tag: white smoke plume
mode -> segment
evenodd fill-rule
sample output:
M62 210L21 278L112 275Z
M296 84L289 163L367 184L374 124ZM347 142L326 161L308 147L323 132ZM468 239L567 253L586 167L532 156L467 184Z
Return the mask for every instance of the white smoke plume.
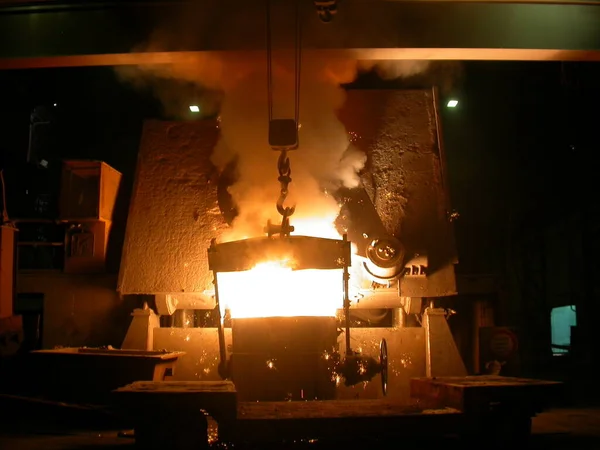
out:
M195 83L205 91L202 107L210 109L218 108L221 136L212 156L213 163L220 169L224 169L232 160L236 159L238 179L229 189L238 211L238 215L229 234L222 239L227 240L263 235L267 219L279 224L281 219L276 210L275 204L280 192L276 164L279 154L269 147L268 140L267 76L265 54L253 54L228 56L207 53L173 64L117 69L120 76L129 82L150 81L160 99L168 103L174 100L164 80L173 79ZM348 132L337 116L338 109L342 107L345 97L341 84L352 82L360 70L373 68L391 78L413 75L427 68L427 63L401 61L397 62L360 63L356 60L315 57L313 53L310 58L304 58L302 62L300 90L299 148L289 153L292 170L292 181L287 205L297 204L292 221L297 233L332 238L333 224L339 212L337 201L325 192L324 186L339 186L354 187L360 184L359 173L365 164L366 156L351 144ZM273 71L274 95L273 100L274 118L292 118L294 111L294 65L292 59L275 54ZM321 227L326 222L332 227Z

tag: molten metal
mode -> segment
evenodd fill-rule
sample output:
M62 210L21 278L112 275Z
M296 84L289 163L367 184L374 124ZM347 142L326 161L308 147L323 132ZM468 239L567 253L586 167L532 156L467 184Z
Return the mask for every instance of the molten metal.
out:
M335 317L337 308L343 308L343 269L351 263L351 250L349 241L300 236L278 238L257 238L219 244L214 243L209 250L209 266L214 272L219 288L219 303L223 315L225 309L229 309L232 318L282 317L305 316Z
M226 272L218 274L220 302L222 309L229 309L232 318L284 317L303 316L311 316L334 317L337 310L343 307L342 276L342 270L321 270L311 269L295 271L286 265L285 260L258 264L253 270L238 272Z

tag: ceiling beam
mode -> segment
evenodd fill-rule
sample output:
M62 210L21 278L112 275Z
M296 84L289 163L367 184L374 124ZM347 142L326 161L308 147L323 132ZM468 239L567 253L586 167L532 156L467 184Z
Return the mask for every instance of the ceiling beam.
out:
M600 48L600 3L548 3L449 1L362 1L350 0L343 3L333 23L327 24L318 21L311 1L302 3L303 47L306 52L324 51L366 59L530 60L598 61ZM118 2L59 2L45 1L33 6L0 6L0 69L20 68L167 63L202 52L265 51L264 31L265 27L264 1L208 0L194 2L132 1ZM278 44L285 46L290 33L290 12L278 10L274 15L274 32Z
M430 49L407 48L403 49L323 50L310 50L304 52L304 57L309 58L313 55L324 56L331 55L332 58L350 58L365 61L392 60L446 60L469 61L479 60L484 61L600 61L600 51L553 50L527 49L488 49L456 48ZM78 67L103 66L150 65L163 65L194 62L194 60L205 61L205 57L209 54L234 56L236 52L151 52L91 55L57 56L25 58L14 58L0 59L0 70ZM265 52L256 52L258 58ZM249 52L243 52L247 58Z

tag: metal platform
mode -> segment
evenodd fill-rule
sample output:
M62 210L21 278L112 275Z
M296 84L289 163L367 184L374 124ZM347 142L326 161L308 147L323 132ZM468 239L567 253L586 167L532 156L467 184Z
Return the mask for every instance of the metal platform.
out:
M139 448L158 448L163 444L175 449L195 448L208 440L207 414L212 416L218 424L220 440L237 443L296 441L310 439L335 439L342 435L347 439L364 436L397 434L404 438L425 436L466 435L478 430L507 436L511 434L526 437L530 434L531 417L545 406L541 404L542 397L551 398L551 389L555 389L561 383L514 378L482 377L421 378L411 380L411 391L416 403L408 404L389 399L274 402L238 402L235 387L232 382L137 382L114 391L117 406L133 423ZM517 414L514 408L489 408L496 404L520 407Z
M417 437L434 430L437 435L454 434L460 427L461 413L453 408L423 409L416 406L385 399L376 400L337 400L294 402L243 402L238 405L238 415L235 427L234 441L244 443L278 441L295 441L310 439L339 439L341 435L346 439L358 438L371 435L376 436L389 435L391 431L399 433L404 437Z
M177 415L197 412L202 410L219 421L231 421L235 419L237 414L237 396L233 383L228 381L201 381L197 382L175 381L138 381L118 389L114 391L115 404L133 417L138 417L148 415L155 416L159 414L173 414Z
M514 411L531 416L549 407L561 394L562 383L553 381L497 376L468 376L464 377L450 377L416 378L411 380L411 396L418 400L420 404L438 408L443 407L455 408L467 414L481 414L490 413L501 410L508 411Z
M237 411L237 397L233 383L227 381L217 382L190 382L180 381L146 382L142 381L129 384L114 391L113 396L114 403L121 415L134 427L135 433L136 447L142 449L162 449L185 450L200 449L208 446L208 428L207 415L212 416L219 425L219 430L229 428L234 424Z
M185 352L150 351L69 347L47 350L36 350L29 354L30 366L26 375L34 386L32 395L42 395L52 399L68 402L105 405L108 397L114 389L137 380L162 381L168 376L174 373L177 361Z

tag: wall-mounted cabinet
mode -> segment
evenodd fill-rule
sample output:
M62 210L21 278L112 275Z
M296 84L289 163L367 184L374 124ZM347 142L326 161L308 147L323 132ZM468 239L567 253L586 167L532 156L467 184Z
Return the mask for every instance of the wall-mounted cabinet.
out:
M63 221L102 220L111 221L117 197L122 174L104 162L98 161L64 161L61 179L61 190L59 204L59 219Z

